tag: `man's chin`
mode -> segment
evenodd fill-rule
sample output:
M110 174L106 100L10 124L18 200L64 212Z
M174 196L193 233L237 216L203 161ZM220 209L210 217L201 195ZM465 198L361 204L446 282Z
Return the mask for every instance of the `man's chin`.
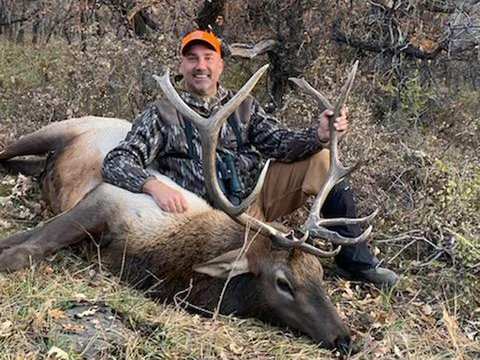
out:
M195 94L201 96L210 96L215 94L215 89L213 89L207 86L194 86L192 89Z

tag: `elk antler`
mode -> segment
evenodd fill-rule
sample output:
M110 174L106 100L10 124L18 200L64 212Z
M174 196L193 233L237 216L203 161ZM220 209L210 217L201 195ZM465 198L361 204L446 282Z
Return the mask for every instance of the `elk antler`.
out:
M268 169L269 161L264 166L254 189L250 195L238 206L234 206L226 197L219 186L216 171L216 148L220 129L228 118L245 99L269 65L265 65L257 71L227 104L208 118L201 117L183 101L171 83L168 69L162 77L154 76L168 99L179 112L192 121L199 131L202 147L202 164L207 191L214 202L214 206L222 210L237 222L245 226L249 224L252 229L270 237L277 246L287 248L298 248L304 251L320 257L328 257L335 256L340 249L332 251L324 251L306 243L308 232L300 239L296 238L292 232L284 233L244 212L256 199L262 187L265 176Z
M314 236L328 240L337 245L350 245L359 243L365 241L371 232L373 226L369 226L360 236L354 238L350 238L342 236L336 232L326 229L327 226L339 225L358 224L364 223L370 221L379 212L376 210L368 217L351 219L346 218L324 219L320 219L320 211L328 194L334 186L357 168L359 164L349 167L344 167L340 162L338 158L338 134L333 125L334 121L339 115L341 110L345 103L352 86L358 66L358 61L356 61L349 75L334 109L327 99L303 79L290 78L295 84L304 90L325 107L334 111L334 115L329 118L329 135L330 165L327 177L314 201L308 218L303 227Z

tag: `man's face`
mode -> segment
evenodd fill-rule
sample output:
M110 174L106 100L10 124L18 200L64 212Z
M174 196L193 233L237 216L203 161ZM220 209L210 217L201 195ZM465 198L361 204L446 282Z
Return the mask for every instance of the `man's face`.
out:
M207 46L201 43L196 44L192 44L188 49L186 54L181 56L180 67L180 73L183 75L187 85L187 89L193 94L201 96L211 96L215 94L217 90L217 84L224 67L224 62L219 53L213 50Z

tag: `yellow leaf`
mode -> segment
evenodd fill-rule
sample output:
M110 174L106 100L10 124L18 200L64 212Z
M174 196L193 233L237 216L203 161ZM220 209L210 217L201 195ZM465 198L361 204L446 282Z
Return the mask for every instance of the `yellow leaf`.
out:
M421 309L422 309L422 311L425 315L430 316L433 312L433 311L430 305L426 304L424 304Z
M232 343L229 344L229 348L233 353L237 355L241 355L242 354L244 349L240 346L232 342Z
M446 308L444 306L443 311L443 319L450 337L454 346L458 349L457 334L458 326L457 319L449 315Z
M76 318L82 318L88 316L94 315L97 311L99 309L95 308L91 308L75 315Z
M10 320L7 320L0 324L0 338L2 337L6 337L9 335L10 335L13 324Z
M48 358L56 359L67 360L69 359L69 355L64 351L61 349L57 347L53 346L48 352L47 354Z
M49 315L53 318L57 319L66 318L68 317L62 310L54 308L54 309L49 310Z
M79 324L76 324L69 323L65 324L62 324L63 329L67 331L79 332L83 332L85 327L83 325Z

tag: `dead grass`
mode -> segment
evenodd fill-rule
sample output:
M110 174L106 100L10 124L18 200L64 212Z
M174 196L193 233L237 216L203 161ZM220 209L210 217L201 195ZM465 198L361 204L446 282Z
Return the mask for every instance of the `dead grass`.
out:
M0 345L2 349L1 359L31 359L44 358L53 348L65 351L72 359L81 358L82 350L78 350L70 337L83 331L80 325L71 324L55 334L56 320L60 314L80 302L90 307L101 306L110 309L126 328L125 341L106 354L96 354L102 359L187 359L304 359L308 358L325 359L339 356L319 348L308 339L296 336L251 320L221 317L216 321L187 313L181 308L153 302L139 293L118 283L118 279L99 269L95 261L76 257L68 249L35 266L0 278ZM330 277L327 285L330 294L336 301L340 314L350 326L355 340L356 354L352 354L351 359L475 359L480 356L478 310L468 320L462 310L455 307L455 300L428 288L428 284L443 281L444 270L426 277L410 275L391 293L382 293L370 287Z
M328 358L329 353L318 348L307 339L299 339L254 321L222 317L215 321L188 314L180 308L156 303L146 298L141 294L119 284L116 278L101 272L97 268L65 251L51 259L31 268L1 278L0 283L0 343L3 349L2 359L11 358L23 353L20 358L38 358L44 356L53 347L60 348L75 358L80 352L73 351L75 347L69 340L69 334L83 331L78 327L64 328L63 334L53 338L48 336L55 324L54 317L76 302L81 301L92 306L100 304L111 309L131 331L125 342L115 349L116 356L104 355L104 359L115 358L142 359L175 358L181 359L190 358L243 358L247 359L268 358Z

